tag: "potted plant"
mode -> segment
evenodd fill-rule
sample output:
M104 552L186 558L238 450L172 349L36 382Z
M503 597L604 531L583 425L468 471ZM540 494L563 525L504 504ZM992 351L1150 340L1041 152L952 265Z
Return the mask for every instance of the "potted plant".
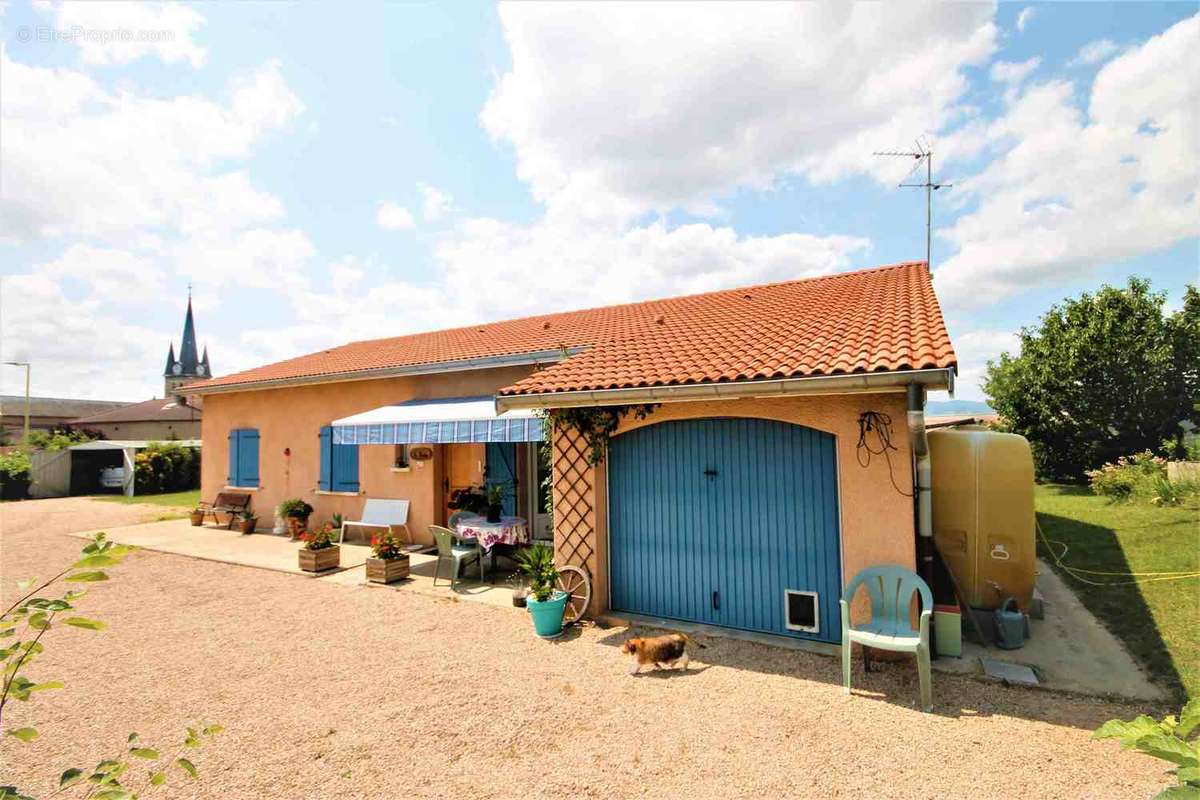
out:
M256 528L257 522L257 518L248 508L238 513L239 527L242 534L248 534L253 533Z
M286 519L290 536L293 541L297 540L307 528L308 520L314 509L310 504L299 498L284 500L279 506L278 514Z
M198 527L202 525L204 520L205 512L202 508L197 507L192 509L189 515L191 525Z
M410 559L398 538L390 530L385 533L372 536L371 543L372 556L366 559L366 575L369 582L387 584L409 576L410 568Z
M452 490L451 498L447 505L450 510L455 511L460 510L475 514L486 511L488 503L487 495L481 487L468 487Z
M487 500L486 517L487 521L492 523L499 522L501 519L503 508L504 484L493 484L487 488Z
M532 616L536 634L543 638L555 638L561 634L563 629L562 622L568 595L555 587L559 574L554 562L554 552L550 546L538 544L522 551L517 557L518 566L529 579L529 595L526 600L526 606Z
M340 547L333 542L333 531L331 526L327 524L317 531L306 531L300 536L305 545L299 550L299 566L301 570L308 572L319 572L338 567L340 563Z

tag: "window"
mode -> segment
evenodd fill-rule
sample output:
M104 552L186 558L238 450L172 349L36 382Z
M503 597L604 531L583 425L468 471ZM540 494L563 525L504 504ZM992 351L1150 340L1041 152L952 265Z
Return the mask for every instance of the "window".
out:
M398 469L406 469L410 467L409 458L408 445L402 444L395 444L394 449L393 468Z
M320 456L319 489L324 491L347 492L359 492L359 470L358 445L333 444L332 426L325 426L320 429Z
M785 624L788 629L812 633L819 633L819 622L817 610L818 604L818 594L814 592L793 590L785 590Z
M242 488L259 488L259 433L257 429L248 428L231 430L228 436L229 464L227 479L227 485Z

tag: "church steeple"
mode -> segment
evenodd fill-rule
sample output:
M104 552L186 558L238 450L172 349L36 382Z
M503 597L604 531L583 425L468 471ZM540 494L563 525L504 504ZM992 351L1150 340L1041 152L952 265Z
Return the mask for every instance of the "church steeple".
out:
M179 386L196 379L211 377L211 370L209 366L207 348L204 352L203 359L199 358L195 329L194 317L191 299L191 287L189 283L188 298L180 349L177 359L172 341L168 352L166 368L164 373L165 385L165 394L169 396L175 393Z

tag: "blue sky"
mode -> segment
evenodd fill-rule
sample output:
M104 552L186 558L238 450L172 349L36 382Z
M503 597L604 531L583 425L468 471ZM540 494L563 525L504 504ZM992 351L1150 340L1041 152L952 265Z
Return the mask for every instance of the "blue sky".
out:
M1013 343L1013 333L1062 297L1145 274L1177 304L1186 283L1198 280L1200 19L1193 3L1081 3L930 6L795 6L372 4L226 2L197 5L11 3L4 7L0 107L0 267L4 358L34 361L34 393L137 400L157 392L167 343L178 338L188 281L194 282L198 330L218 374L348 341L519 315L812 275L924 257L924 216L921 192L896 188L905 166L870 154L922 138L936 150L938 177L956 186L937 195L933 265L936 285L962 363L958 397L977 400L983 363ZM3 368L3 392L19 389L20 370Z

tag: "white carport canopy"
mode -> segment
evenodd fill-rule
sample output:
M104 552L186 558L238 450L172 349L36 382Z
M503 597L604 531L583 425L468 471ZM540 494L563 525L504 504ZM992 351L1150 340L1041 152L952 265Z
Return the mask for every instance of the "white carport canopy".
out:
M157 443L149 440L96 440L69 446L68 450L73 451L123 450L123 470L122 481L123 493L127 496L134 496L134 459L137 451L146 448L153 443ZM201 440L172 440L167 443L184 447L201 448Z
M493 396L416 400L385 406L337 420L332 423L334 444L411 444L542 441L544 437L542 419L531 410L523 409L497 414Z

